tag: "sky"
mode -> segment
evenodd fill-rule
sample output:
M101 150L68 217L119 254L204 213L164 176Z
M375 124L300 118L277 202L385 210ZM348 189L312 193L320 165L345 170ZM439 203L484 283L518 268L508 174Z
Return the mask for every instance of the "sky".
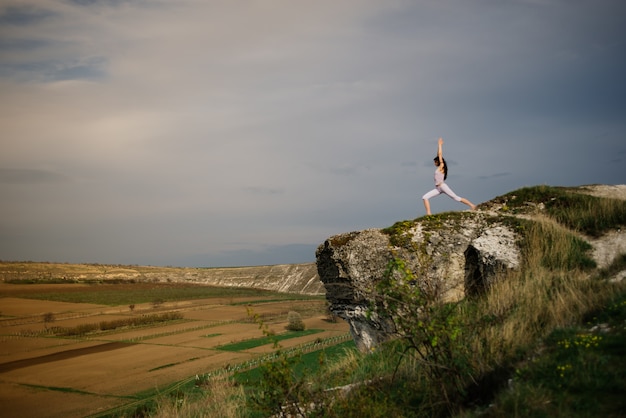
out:
M386 226L425 215L421 196L432 188L438 137L444 138L443 152L450 168L447 183L457 194L477 204L522 187L540 185L626 184L626 3L622 0L97 0L0 0L0 260L200 267L237 266L315 262L315 248L333 234ZM433 213L468 209L444 195L430 200Z

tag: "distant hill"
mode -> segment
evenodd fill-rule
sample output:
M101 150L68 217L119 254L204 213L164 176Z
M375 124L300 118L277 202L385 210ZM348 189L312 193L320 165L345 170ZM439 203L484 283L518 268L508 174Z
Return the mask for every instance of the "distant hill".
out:
M164 283L168 282L201 284L218 286L256 288L281 292L320 295L325 293L323 285L318 276L315 263L241 267L215 268L187 268L117 265L48 263L36 262L0 262L0 280L6 283L65 283L130 281Z

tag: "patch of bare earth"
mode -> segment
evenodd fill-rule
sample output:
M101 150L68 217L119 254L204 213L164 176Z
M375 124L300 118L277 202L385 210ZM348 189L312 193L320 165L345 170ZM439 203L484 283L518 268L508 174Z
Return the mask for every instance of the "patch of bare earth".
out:
M598 197L610 198L617 199L626 200L626 185L586 185L578 187L578 189L580 192L589 194Z
M593 257L599 268L604 268L611 264L615 257L626 252L626 230L622 229L611 231L598 238L589 240L593 248ZM586 193L598 197L626 200L626 185L588 185L577 188L582 193ZM622 271L616 275L615 279L620 280L626 278L626 271Z

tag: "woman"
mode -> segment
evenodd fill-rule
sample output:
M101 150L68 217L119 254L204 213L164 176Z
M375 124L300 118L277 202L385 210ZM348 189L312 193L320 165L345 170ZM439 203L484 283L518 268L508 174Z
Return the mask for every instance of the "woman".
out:
M427 215L431 215L429 199L438 195L444 193L454 200L461 202L469 206L473 210L477 207L467 199L457 196L444 182L447 177L447 165L445 160L442 155L443 138L439 138L438 143L438 155L434 159L434 163L436 167L434 178L435 180L435 188L427 193L422 197L427 214Z

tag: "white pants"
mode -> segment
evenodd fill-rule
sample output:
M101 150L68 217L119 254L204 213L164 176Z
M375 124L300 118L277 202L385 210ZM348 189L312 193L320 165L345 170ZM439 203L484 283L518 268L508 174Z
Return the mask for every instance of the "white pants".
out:
M444 183L442 183L434 189L423 195L422 198L423 200L427 200L440 194L443 193L447 195L451 198L459 202L463 199L457 195Z

